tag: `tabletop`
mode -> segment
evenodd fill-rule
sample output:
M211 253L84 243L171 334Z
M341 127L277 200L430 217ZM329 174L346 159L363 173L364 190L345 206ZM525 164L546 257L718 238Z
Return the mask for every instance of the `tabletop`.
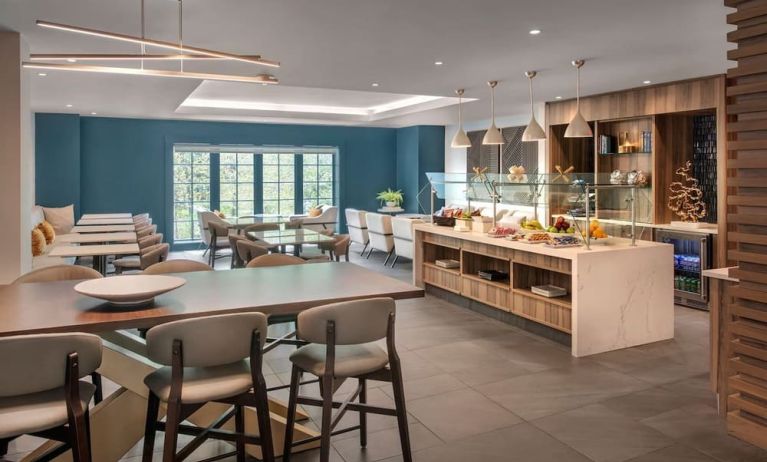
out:
M131 232L135 230L135 227L132 223L127 225L82 225L74 226L70 231L70 233L103 233L126 232Z
M80 245L62 244L64 245L55 245L48 254L49 256L66 257L104 256L107 255L124 255L139 254L139 246L135 243L130 243L126 244Z
M56 243L106 243L110 242L117 243L132 243L137 241L136 232L103 232L101 233L87 233L81 234L77 233L58 235L56 237Z
M95 333L132 328L145 328L174 320L220 314L255 311L271 314L295 314L312 307L342 301L378 297L401 299L423 297L423 289L351 263L331 262L289 266L183 273L175 274L188 282L180 288L157 297L152 305L139 309L118 308L101 301L77 293L72 288L80 281L64 281L0 286L0 336L39 333L68 332L91 332Z
M132 218L132 214L128 213L91 213L87 214L83 214L80 218L84 220L97 219L109 219Z
M257 215L245 216L230 220L226 220L230 229L243 229L251 225L267 223L272 224L282 224L290 222L290 216L286 215L266 214L255 214Z
M329 242L334 241L334 238L309 229L302 229L287 229L264 231L252 231L247 233L252 237L265 242L271 245L289 245L312 244L317 244L321 242Z
M81 218L77 223L77 225L82 226L105 225L133 225L134 223L132 218L103 218L85 219Z

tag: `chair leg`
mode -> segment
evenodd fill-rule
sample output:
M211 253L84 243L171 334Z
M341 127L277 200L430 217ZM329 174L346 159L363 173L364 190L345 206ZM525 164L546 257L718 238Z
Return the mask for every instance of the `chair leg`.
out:
M366 259L369 259L372 254L373 250L372 246L369 250L369 251L367 255Z
M367 413L360 410L359 414L360 436L360 446L364 448L367 446ZM362 378L359 381L361 388L359 399L359 403L363 404L367 404L367 388L366 379Z
M391 265L391 268L395 268L394 267L398 259L398 255L395 255Z
M297 367L293 366L292 368L289 392L289 396L286 421L286 427L283 454L283 462L289 462L291 455L292 447L293 433L295 422L295 416L297 405L297 398L300 386L301 372Z
M8 438L10 439L0 439L0 456L3 456L7 454L9 444L12 439Z
M368 243L365 243L361 252L360 253L361 256L363 256L368 246Z
M93 384L96 388L94 395L94 404L99 404L103 399L103 393L101 375L95 372L91 374L91 379Z
M177 446L178 432L178 427L180 423L181 403L177 402L167 402L167 413L165 429L165 434L163 454L163 462L175 462L175 455Z
M332 375L327 374L321 378L322 386L322 398L323 404L322 408L321 433L320 462L329 462L330 452L331 428L331 424L333 405L333 392L334 388Z
M245 451L245 438L244 440L245 428L244 413L243 406L239 405L235 405L235 430L238 435L236 443L236 462L245 462L246 458Z
M412 462L412 454L410 442L408 422L405 400L402 374L399 362L391 362L390 366L392 377L392 384L399 432L403 458L403 462Z
M256 407L259 431L259 438L261 443L262 459L265 462L274 462L275 458L274 453L269 406L265 384L262 377L260 385L254 390L256 399L257 407Z
M81 414L75 414L73 420L69 422L68 426L70 443L72 452L72 458L74 462L91 462L90 447L90 442L88 438L88 433L85 420L87 418L87 414L83 413Z
M384 262L384 266L386 266L389 260L393 254L394 253L394 249L393 249L391 250L390 250Z
M150 392L149 394L146 418L144 440L143 445L142 462L152 462L156 432L156 426L159 410L160 401L157 396Z

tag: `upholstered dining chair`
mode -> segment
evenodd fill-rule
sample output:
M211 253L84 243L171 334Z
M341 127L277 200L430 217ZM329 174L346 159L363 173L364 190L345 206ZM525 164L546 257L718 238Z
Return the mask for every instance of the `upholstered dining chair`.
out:
M135 215L132 218L134 222L146 220L150 220L150 214L148 213L143 213Z
M164 237L162 233L156 233L141 238L136 241L140 249L152 246L158 244L162 243Z
M246 266L249 262L255 258L269 254L269 248L265 246L259 241L251 241L251 240L242 238L236 241L236 251L239 260L243 262L243 266Z
M358 244L363 246L362 250L359 254L363 255L369 243L369 235L365 211L352 208L345 208L346 223L352 243Z
M141 227L137 227L135 231L137 239L141 239L142 238L156 233L157 229L157 225L146 225Z
M420 219L414 219L402 217L393 217L391 220L395 253L395 257L391 264L393 268L400 257L407 258L413 260L415 252L414 243L414 234L413 225L425 222Z
M244 267L246 262L242 260L238 251L237 250L237 242L241 241L245 241L249 240L244 235L240 234L231 234L231 232L228 236L229 244L231 251L231 256L230 269L240 268Z
M263 461L274 462L267 390L262 370L262 352L267 330L267 317L261 313L238 313L182 320L159 325L149 329L146 336L148 359L163 366L145 377L144 382L150 390L143 450L143 462L152 462L156 430L165 430L163 461L182 460L208 438L235 441L236 447L235 453L237 462L245 462L245 444L255 444L261 447ZM222 425L234 417L235 432L222 431L216 426L201 428L182 425L183 421L209 401L234 406L219 419ZM255 436L245 433L244 406L256 408L259 435ZM177 453L178 433L198 436ZM157 421L161 401L167 404L167 416L165 424Z
M230 248L229 233L229 227L224 223L216 221L208 221L208 228L210 235L210 241L208 249L208 263L212 268L215 264L215 260L217 257L217 251L220 249Z
M143 274L155 275L160 274L193 272L206 271L213 271L213 268L206 264L198 261L185 259L175 259L173 260L166 260L152 265L146 268L143 272Z
M274 254L270 254L259 256L253 259L247 264L247 268L267 267L274 266L284 266L288 265L301 264L305 263L305 259L291 255L275 253Z
M377 298L332 304L305 310L298 315L297 338L310 343L291 353L290 358L292 364L283 461L289 462L292 447L302 442L293 442L293 429L297 404L322 407L320 462L329 462L331 436L345 432L350 429L334 429L347 410L359 412L360 446L365 447L367 443L367 413L396 416L404 462L411 462L412 458L400 360L395 347L395 304L392 298ZM367 405L367 380L391 381L395 404L395 409ZM320 378L321 400L299 395L299 386L303 372ZM333 395L337 384L348 378L358 379L357 389L343 402L333 401ZM377 342L386 338L386 349L379 346ZM340 409L336 416L331 415L334 408Z
M368 231L370 238L370 250L367 256L368 259L374 250L386 252L387 256L383 265L387 264L394 251L394 243L392 226L391 221L391 216L377 213L367 213L366 218L368 226Z
M144 270L155 264L166 260L169 252L169 244L165 243L150 246L142 249L139 258L124 258L118 259L113 262L116 274L121 274L125 271L132 270Z
M91 462L89 419L88 407L97 387L80 379L93 373L101 365L101 339L96 335L78 333L29 335L0 338L0 361L3 365L3 378L0 382L0 455L5 455L9 442L19 436L28 435L60 441L64 444L45 456L45 460L52 460L70 449L74 462Z
M340 261L340 257L345 257L348 262L348 252L351 241L350 236L346 234L333 236L333 241L328 241L320 242L318 245L317 251L303 251L300 255L304 260L326 261L331 260Z

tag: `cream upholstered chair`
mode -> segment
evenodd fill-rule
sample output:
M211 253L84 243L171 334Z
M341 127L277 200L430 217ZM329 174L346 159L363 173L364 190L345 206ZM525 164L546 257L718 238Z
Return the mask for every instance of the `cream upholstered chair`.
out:
M310 343L290 354L292 368L283 461L289 462L291 452L296 408L298 404L322 406L320 462L328 462L331 436L349 429L333 430L346 410L359 412L360 445L364 447L367 443L367 413L396 415L404 461L408 462L412 460L401 367L394 340L395 304L391 298L376 298L331 304L303 311L298 316L297 337ZM366 384L368 379L391 381L396 409L386 409L368 406L366 402L367 394ZM322 401L298 395L302 373L309 373L320 378ZM359 381L357 389L345 403L333 402L334 385L348 378L355 378ZM386 339L386 350L376 343L382 339ZM341 408L339 414L332 416L332 408ZM358 403L351 402L358 396Z
M164 243L150 246L142 249L139 258L124 258L118 259L113 262L116 274L121 274L125 271L130 270L144 270L155 264L166 260L169 252L169 244Z
M91 268L77 265L57 265L37 269L23 275L14 280L13 284L25 283L46 282L73 280L98 279L102 277L101 273Z
M335 229L338 222L338 207L330 205L323 205L321 214L315 217L301 216L296 216L290 217L290 221L300 221L303 228L310 229L317 232L328 230L335 233Z
M269 248L256 241L251 241L247 239L239 239L236 244L236 252L238 255L239 260L243 261L243 266L247 265L252 259L269 254Z
M79 380L95 372L101 363L101 339L96 335L77 333L63 334L43 334L0 338L0 361L3 365L3 378L0 382L0 452L6 453L8 441L22 435L31 435L63 442L63 446L46 455L46 460L51 460L71 449L74 462L91 462L88 406L96 390L96 385Z
M366 218L370 240L370 251L367 257L368 259L374 250L378 250L388 253L383 265L387 264L394 250L394 243L391 220L391 216L377 213L367 213Z
M393 268L399 257L414 259L414 241L413 225L425 222L419 219L392 217L391 222L394 241L395 257L391 265Z
M199 261L183 259L177 259L173 260L167 260L151 265L144 270L143 274L155 275L157 274L180 273L206 271L212 271L213 269L208 265Z
M346 222L349 234L351 238L351 243L355 243L363 246L362 250L359 254L363 255L369 243L369 237L365 211L359 210L352 208L345 209Z
M178 461L176 450L179 433L200 436L180 451L187 454L207 438L234 440L238 461L245 461L245 444L255 444L261 447L263 461L274 462L267 390L262 370L262 348L266 339L267 319L263 313L238 313L182 320L159 325L148 330L146 337L148 359L163 366L145 377L144 381L149 390L143 457L144 462L152 462L156 430L165 430L163 461ZM225 421L234 417L236 435L213 428L199 428L182 425L183 421L207 402L216 402L235 406ZM259 436L245 434L244 406L256 408ZM164 424L158 421L160 401L167 404L167 418Z

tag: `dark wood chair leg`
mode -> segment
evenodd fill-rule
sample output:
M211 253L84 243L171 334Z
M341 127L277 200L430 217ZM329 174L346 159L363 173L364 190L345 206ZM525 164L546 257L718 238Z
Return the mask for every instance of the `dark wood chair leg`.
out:
M333 378L332 374L327 374L321 378L322 388L322 396L323 404L322 408L320 462L329 462L330 452L331 428L331 424L333 404Z
M293 432L295 421L295 416L297 405L297 397L299 390L301 374L300 370L294 366L292 368L290 384L288 405L286 423L286 427L283 454L283 462L289 462L291 455L292 448Z
M96 388L94 395L94 404L99 404L103 399L103 392L101 375L97 372L91 373L91 379Z
M0 456L3 456L7 454L10 441L12 441L12 437L7 439L0 439Z
M235 405L235 430L238 435L236 443L236 449L237 453L236 458L236 462L246 462L245 447L245 440L244 436L245 430L245 423L243 406L239 405Z
M74 416L74 421L70 421L68 425L70 441L72 452L72 458L74 462L91 462L90 447L88 437L88 433L85 420L86 416L83 412L82 414Z
M142 462L152 462L156 432L156 425L158 417L160 401L157 396L150 392L149 394L146 418L144 439L143 446Z
M255 392L257 407L256 407L259 430L259 437L261 442L262 458L263 462L274 462L275 458L274 454L269 407L265 383L262 383Z
M167 415L165 429L165 434L163 454L163 462L175 462L175 455L177 446L178 432L178 427L180 423L181 406L180 402L167 402Z
M360 446L364 448L367 446L367 413L361 410L359 413L360 437ZM359 399L359 403L363 404L367 404L367 386L366 379L362 378L359 381L361 388Z
M412 454L410 442L408 422L405 401L403 381L401 369L399 361L390 362L390 367L392 375L392 384L399 432L404 462L412 462Z

